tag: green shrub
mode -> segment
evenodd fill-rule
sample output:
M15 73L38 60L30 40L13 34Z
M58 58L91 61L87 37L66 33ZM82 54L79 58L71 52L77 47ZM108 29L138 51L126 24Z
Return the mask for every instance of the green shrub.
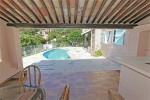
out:
M99 49L94 52L94 56L97 57L102 55L102 51L103 50Z

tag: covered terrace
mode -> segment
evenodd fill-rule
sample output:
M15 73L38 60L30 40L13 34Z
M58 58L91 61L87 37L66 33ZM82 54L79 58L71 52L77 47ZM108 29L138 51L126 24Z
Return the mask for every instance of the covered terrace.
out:
M113 29L118 28L125 29L129 30L129 33L134 35L137 39L137 41L133 41L132 45L141 45L143 43L150 43L150 42L142 42L139 44L138 40L141 32L149 32L150 22L150 0L0 0L0 63L0 84L3 86L5 82L15 75L23 69L21 53L19 35L19 27L30 28L109 28ZM82 73L80 72L71 73L67 75L60 73L51 74L47 73L43 73L42 81L47 89L47 100L49 100L52 98L58 98L58 90L62 89L62 85L70 82L71 86L71 90L70 99L73 100L109 100L107 92L108 88L114 88L118 91L119 87L119 93L127 100L150 100L150 89L148 88L150 83L150 69L149 65L143 65L144 63L148 63L149 57L140 59L136 58L138 50L131 55L136 57L134 58L125 58L125 63L123 58L116 58L118 62L125 66L136 65L131 67L126 67L122 66L121 71L122 74L114 70L110 71L102 71ZM141 78L138 80L129 82L125 85L126 79L128 78L129 80ZM136 88L141 86L145 87L140 91ZM128 72L128 68L133 70ZM131 89L132 94L128 94ZM145 66L143 67L135 67L137 66ZM129 73L133 77L128 76ZM139 83L143 81L145 84ZM60 88L52 88L57 86ZM130 53L127 55L125 56L130 56ZM130 52L128 48L127 52ZM135 72L133 75L132 71ZM134 87L133 89L130 87ZM146 36L143 40L147 37Z

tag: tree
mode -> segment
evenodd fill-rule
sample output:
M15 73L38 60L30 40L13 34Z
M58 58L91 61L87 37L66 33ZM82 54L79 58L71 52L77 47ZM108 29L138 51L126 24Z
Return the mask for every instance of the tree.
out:
M69 31L68 36L68 40L73 43L73 42L76 43L81 43L82 42L82 38L81 29L72 29L70 30Z
M20 41L21 39L20 43L21 41L21 46L35 45L37 45L41 44L45 42L45 40L42 36L41 34L37 34L37 32L40 30L36 29L26 29L22 28L21 30L20 28Z
M49 39L50 43L52 41L59 43L69 43L74 45L75 43L75 45L81 43L82 41L82 37L81 33L82 33L81 29L53 29L55 30L51 30L51 32L47 35L49 35ZM55 40L57 41L54 41Z

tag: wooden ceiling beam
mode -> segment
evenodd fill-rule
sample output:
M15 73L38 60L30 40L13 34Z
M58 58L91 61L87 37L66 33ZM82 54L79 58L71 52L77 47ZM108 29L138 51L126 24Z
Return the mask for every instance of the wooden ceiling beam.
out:
M71 18L70 5L70 0L67 0L67 7L68 15L69 23L71 23Z
M12 0L9 0L9 1L17 10L28 18L31 22L35 23L35 21L26 13Z
M84 5L84 6L81 17L80 23L84 22L83 21L84 15L85 15L85 11L86 11L89 0L85 0Z
M95 16L92 21L93 24L102 10L107 1L108 0L103 0L101 5L100 6L100 7L97 12Z
M37 10L45 22L46 24L47 22L47 21L43 14L41 12L39 8L34 1L35 0L30 0L33 5Z
M15 23L15 21L4 13L0 11L0 14L5 18L6 18L12 22Z
M12 17L12 18L16 20L20 23L22 22L15 16L8 11L3 7L0 5L0 7L1 11L5 12L7 14Z
M89 21L94 11L98 0L94 0L94 2L91 9L90 13L86 21L86 23L89 23Z
M129 8L127 8L125 12L121 14L121 16L117 19L115 19L117 20L113 22L116 23L114 22L122 23L123 19L125 19L124 15L125 16L128 15L128 14L138 7L139 4L143 3L144 0L142 2L141 0L137 0L136 2L132 4Z
M140 9L147 4L149 0L145 0L144 2L141 2L136 6L135 7L133 10L126 15L124 16L123 17L119 22L120 23L124 23L124 19L125 20L129 18L129 16L133 15L136 11L140 11L138 10Z
M11 23L8 23L7 26L13 26L18 28L20 27L24 27L28 28L26 27L33 28L110 28L115 29L113 28L127 29L131 29L135 26L138 26L135 24L63 24L65 23L59 24L39 24L33 23L35 24L27 23L13 23L15 24Z
M74 23L76 23L77 19L78 10L78 6L79 0L75 0L75 10L74 19Z
M37 16L30 8L23 0L18 0L19 3L23 6L29 10L27 11L31 11L30 12L36 19L40 24L42 22L40 20Z
M21 19L28 23L29 23L28 20L25 19L21 14L16 11L6 2L2 0L1 0L5 7L10 8L8 9L18 15Z
M150 16L150 12L147 13L137 20L133 22L135 23L135 24L146 18Z
M150 8L150 4L146 6L139 11L134 14L130 17L127 17L126 21L125 19L123 23L126 23L130 21L143 12L145 12L145 10Z
M53 22L53 20L50 13L49 12L47 7L44 1L45 0L40 0L41 3L48 15L49 19L51 22L52 24Z
M140 14L130 21L129 23L134 23L139 22L137 21L143 18L143 17L149 15L150 13L150 11L148 10Z
M111 2L102 14L98 20L97 22L98 24L107 13L116 1L117 0L112 0Z
M65 23L65 19L64 15L63 8L62 0L57 0L59 1L60 9L63 21L63 23Z
M138 5L137 0L132 0L126 7L125 6L123 10L122 8L122 10L119 14L115 19L113 22L114 23L118 23L118 22L122 17L123 16L127 13L131 11L132 7L133 9L135 5L136 7L137 3Z
M51 5L53 10L56 17L57 24L58 22L59 24L58 14L57 16L56 10L54 4L52 0L49 0L50 5Z
M116 17L117 19L119 15L124 9L127 9L125 8L129 6L127 5L131 5L129 4L133 1L129 0L122 6L119 6L121 7L117 9L121 9L108 21L108 23L112 23L114 19L115 21Z
M117 11L123 4L124 4L126 0L121 0L117 5L112 11L109 15L108 13L108 16L101 22L104 23Z
M0 19L4 20L6 22L10 22L5 18L0 16Z

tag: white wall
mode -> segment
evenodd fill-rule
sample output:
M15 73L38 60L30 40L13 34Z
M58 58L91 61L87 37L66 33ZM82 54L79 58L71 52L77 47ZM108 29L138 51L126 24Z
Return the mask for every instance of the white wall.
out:
M4 21L0 20L0 49L1 53L0 70L0 83L2 82L17 72L18 72L18 69L22 69L23 68L22 63L21 50L20 46L19 33L17 28L12 27L8 27Z
M150 56L150 30L146 33L148 34L146 47L145 51L145 55L148 56Z
M102 43L101 46L103 53L103 55L108 57L117 56L137 56L138 46L139 40L139 36L141 32L148 30L150 30L150 17L143 20L144 21L139 22L139 26L135 27L133 28L135 29L130 29L126 31L124 43L124 45L122 46L117 45L113 44L106 44Z
M99 49L100 47L100 33L103 31L100 29L95 29L95 50Z

